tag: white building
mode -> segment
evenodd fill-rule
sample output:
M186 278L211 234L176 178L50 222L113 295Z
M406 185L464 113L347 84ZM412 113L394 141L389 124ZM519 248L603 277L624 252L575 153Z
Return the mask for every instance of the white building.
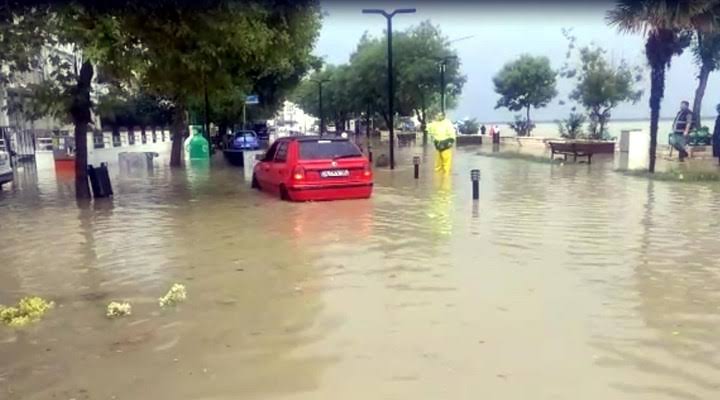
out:
M286 100L272 121L272 125L276 127L279 135L286 135L292 132L305 134L313 130L313 126L317 126L317 119L311 115L307 114L296 104Z

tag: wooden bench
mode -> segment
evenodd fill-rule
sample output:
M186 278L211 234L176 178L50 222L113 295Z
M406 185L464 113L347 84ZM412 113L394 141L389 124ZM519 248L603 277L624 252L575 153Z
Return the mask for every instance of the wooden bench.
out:
M573 155L573 161L577 162L577 157L587 157L587 163L590 164L594 151L593 145L589 144L570 142L548 142L551 149L551 159L554 159L555 154L559 154L563 155L566 161L568 155Z

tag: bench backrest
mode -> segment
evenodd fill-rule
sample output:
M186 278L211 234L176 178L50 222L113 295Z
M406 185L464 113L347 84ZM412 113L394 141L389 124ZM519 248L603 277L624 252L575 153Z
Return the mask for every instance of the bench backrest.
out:
M574 143L554 142L548 142L553 151L574 151Z

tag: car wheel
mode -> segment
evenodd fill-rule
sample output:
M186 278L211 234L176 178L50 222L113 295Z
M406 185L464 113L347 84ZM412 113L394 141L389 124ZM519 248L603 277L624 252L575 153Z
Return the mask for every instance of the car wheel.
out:
M287 201L291 201L289 194L285 186L281 184L280 189L280 196L281 200Z
M251 182L251 188L253 189L260 190L260 186L255 175L256 174L253 174Z

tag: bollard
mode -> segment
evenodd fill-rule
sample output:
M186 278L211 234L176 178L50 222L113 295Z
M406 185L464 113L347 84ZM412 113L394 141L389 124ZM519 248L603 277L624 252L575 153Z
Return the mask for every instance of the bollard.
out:
M91 186L94 199L95 198L111 197L113 194L112 188L106 163L101 163L100 167L95 168L91 165L88 165L88 176Z
M415 156L413 157L414 171L414 179L419 179L419 170L420 158L419 156Z
M472 170L471 170L472 192L473 200L478 200L479 198L479 190L480 170L478 169L474 169Z

